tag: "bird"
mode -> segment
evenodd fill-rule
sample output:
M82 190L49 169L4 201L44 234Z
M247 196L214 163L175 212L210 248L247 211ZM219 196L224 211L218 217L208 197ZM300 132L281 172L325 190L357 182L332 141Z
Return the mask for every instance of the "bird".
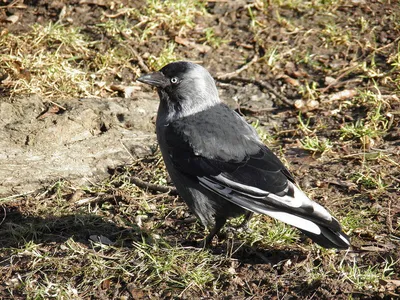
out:
M294 178L278 157L262 142L254 128L241 116L221 101L214 79L204 67L188 61L176 61L166 65L158 71L141 76L136 81L156 87L160 100L156 121L156 133L158 142L166 168L180 196L205 227L209 229L209 233L204 240L205 245L210 245L215 235L218 234L228 219L244 215L247 222L254 213L264 214L297 228L319 245L325 248L347 249L350 245L349 237L344 233L340 224L324 207L308 198L304 192L296 185Z

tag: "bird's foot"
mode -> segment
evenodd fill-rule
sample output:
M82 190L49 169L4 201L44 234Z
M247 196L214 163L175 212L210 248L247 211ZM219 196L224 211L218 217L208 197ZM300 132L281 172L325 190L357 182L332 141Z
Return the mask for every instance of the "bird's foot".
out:
M243 232L247 233L251 233L253 230L249 227L248 223L245 224L233 227L236 231L241 233Z

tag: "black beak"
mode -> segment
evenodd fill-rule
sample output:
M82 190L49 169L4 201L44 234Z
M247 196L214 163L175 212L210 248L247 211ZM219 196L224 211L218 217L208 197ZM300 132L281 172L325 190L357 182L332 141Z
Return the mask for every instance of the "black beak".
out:
M162 72L155 72L153 73L147 74L142 76L137 79L137 81L154 86L158 88L165 88L169 83L169 82Z

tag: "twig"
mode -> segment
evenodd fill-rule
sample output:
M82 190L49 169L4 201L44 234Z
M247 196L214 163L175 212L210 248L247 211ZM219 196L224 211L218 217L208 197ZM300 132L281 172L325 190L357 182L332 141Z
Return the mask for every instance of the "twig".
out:
M65 112L67 109L65 107L53 101L49 100L48 102L49 102L54 105L64 110Z
M89 197L81 199L78 200L73 203L76 207L79 207L87 204L91 204L97 202L103 201L105 199L98 196L94 197Z
M262 113L273 111L278 109L273 107L272 107L260 109L255 110L250 108L242 107L241 108L239 104L238 107L238 109L241 114L248 115L257 115L264 114Z
M19 0L15 0L10 3L4 6L0 6L0 9L16 8L20 8L24 9L28 7L27 6L23 4L23 1ZM22 2L22 3L18 3L21 2Z
M135 158L126 146L121 140L120 142L121 144L128 154L132 159L133 161Z
M165 193L169 193L171 195L177 195L177 191L176 188L172 187L169 187L156 184L149 183L142 180L137 177L133 176L132 175L129 179L131 183L132 183L141 188L147 189L153 191Z
M218 80L228 80L233 78L237 76L242 72L247 69L260 58L256 54L251 61L240 68L233 72L222 74L215 77Z
M121 44L128 49L133 53L137 60L139 65L144 72L149 73L150 71L150 70L144 62L142 58L136 50L131 46L126 44ZM124 33L120 33L125 37L127 38L129 37L124 35Z
M33 190L31 191L26 192L18 194L17 194L2 198L0 198L0 204L5 204L5 203L13 201L13 199L20 197L26 196L35 192L37 190Z
M388 207L388 212L386 218L386 224L388 228L389 233L393 233L392 218L391 214L392 212L392 201L391 197L389 197L387 205Z
M293 103L285 97L276 91L270 84L266 82L262 82L254 79L245 78L237 77L231 77L233 78L229 78L229 80L224 79L220 79L221 82L224 82L235 81L253 84L257 86L262 89L265 89L277 97L278 100L290 107L293 107Z
M390 177L394 180L400 183L400 179L399 179L392 175L389 175L389 177Z
M352 66L348 68L346 69L348 70L343 71L341 75L340 75L336 78L335 78L334 82L333 82L324 88L320 89L321 93L325 93L328 90L333 87L337 87L342 82L338 81L341 79L352 72L352 71L356 70L359 66L357 64L356 66ZM344 84L347 83L346 81ZM343 85L342 83L341 85Z
M7 212L5 207L3 205L2 207L4 212L4 216L0 223L0 225L3 223L6 218Z

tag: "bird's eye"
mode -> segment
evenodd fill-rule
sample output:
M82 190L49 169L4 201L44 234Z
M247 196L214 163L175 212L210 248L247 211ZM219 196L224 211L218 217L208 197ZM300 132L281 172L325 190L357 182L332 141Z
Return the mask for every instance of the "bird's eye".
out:
M177 77L174 77L170 79L171 83L173 84L177 84L179 80L178 79Z

